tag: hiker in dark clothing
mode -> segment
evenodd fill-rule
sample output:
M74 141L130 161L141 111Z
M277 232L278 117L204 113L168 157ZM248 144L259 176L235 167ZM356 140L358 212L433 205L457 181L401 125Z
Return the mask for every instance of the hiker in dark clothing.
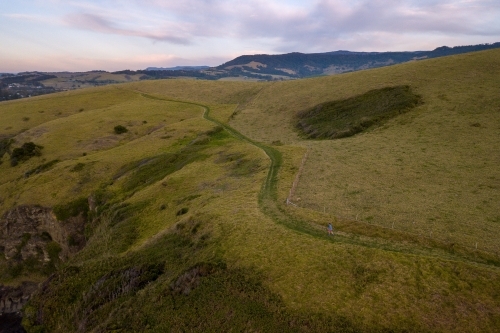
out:
M328 235L333 235L333 227L331 223L328 223L327 231L328 229Z

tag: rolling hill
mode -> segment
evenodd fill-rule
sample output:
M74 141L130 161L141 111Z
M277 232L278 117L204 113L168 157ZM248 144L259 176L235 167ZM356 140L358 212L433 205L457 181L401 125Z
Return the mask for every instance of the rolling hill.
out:
M77 90L0 104L1 133L0 196L0 283L5 285L0 296L16 300L10 309L23 306L23 325L28 331L69 332L131 331L389 332L495 332L500 324L500 263L498 242L500 189L499 150L500 116L500 50L489 50L331 76L279 82L241 82L178 80L144 81ZM364 118L361 130L348 137L308 137L296 127L302 121L329 130L353 125ZM333 223L335 236L327 236L326 224ZM375 115L363 100L378 107Z
M214 80L272 81L293 79L324 75L329 75L380 67L406 62L498 48L500 43L450 47L443 46L431 51L399 52L364 52L336 51L323 53L305 54L296 52L287 54L275 55L258 54L254 55L243 55L217 67L201 66L149 67L144 70L124 70L113 72L98 70L86 72L26 72L14 74L10 73L0 73L0 101L12 100L62 91L146 80L189 78L193 79Z
M272 76L276 78L300 78L321 75L328 75L386 66L411 61L434 58L471 52L499 48L500 43L493 44L486 44L451 47L443 46L431 51L393 52L361 52L337 51L321 53L307 54L296 52L286 54L272 55L263 54L251 55L244 55L236 58L217 67L217 69L235 72L240 71L242 75L253 75Z

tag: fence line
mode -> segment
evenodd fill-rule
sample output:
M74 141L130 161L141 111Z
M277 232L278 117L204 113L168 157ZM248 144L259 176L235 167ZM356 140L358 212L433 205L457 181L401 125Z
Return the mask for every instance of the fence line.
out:
M428 235L423 233L413 232L401 229L396 226L394 221L392 222L392 226L388 227L378 224L366 222L358 219L359 212L354 219L357 222L372 226L376 226L384 229L395 230L406 234L420 237L426 239L450 243L450 241L433 235L434 230L430 230ZM310 148L308 148L303 157L299 169L293 182L287 198L286 199L286 204L299 208L306 208L321 212L321 207L307 208L309 207L302 207L292 201L296 189L306 161L310 152ZM478 246L479 242L475 239L473 241L473 246L466 245L461 242L454 242L450 244L457 244L458 246L478 251L477 250L498 256L499 256L499 248L491 248L487 246ZM336 219L353 220L353 217L347 217L333 214ZM323 206L323 213L326 214L326 206Z
M443 242L450 243L450 241L442 238L443 237L436 236L437 232L434 230L430 230L429 235L425 233L414 232L395 227L395 222L392 222L392 226L390 227L374 223L371 223L364 221L358 219L359 214L357 214L355 218L333 214L332 214L336 219L345 220L349 220L368 225L390 230L395 230L409 235L416 236L426 239L431 240L435 240ZM498 257L500 252L498 248L492 248L488 246L481 246L479 241L474 239L472 245L466 245L462 242L458 242L456 241L450 244L456 244L457 246L469 249L488 253L494 255ZM313 210L318 212L327 214L325 205L322 211L320 206L314 205L312 207L308 207L305 205L300 206L299 204L293 203L290 195L286 200L286 205L292 205L298 208L304 208ZM296 181L298 182L298 177L296 177ZM301 170L299 168L299 173ZM297 184L294 182L295 186Z
M291 188L289 192L289 195L287 199L287 204L291 204L295 206L297 206L291 202L292 197L293 197L297 186L305 163L307 159L309 153L309 149L307 149L302 159L301 164L298 171Z

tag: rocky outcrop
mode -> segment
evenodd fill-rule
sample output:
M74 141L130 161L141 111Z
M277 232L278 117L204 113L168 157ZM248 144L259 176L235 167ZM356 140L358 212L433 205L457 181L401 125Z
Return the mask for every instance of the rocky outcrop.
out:
M72 217L63 222L57 220L51 208L38 206L18 206L6 212L0 219L0 249L4 254L6 259L25 260L29 258L35 258L39 261L50 261L54 253L54 248L60 248L56 254L61 260L65 260L70 255L78 251L85 245L84 228L86 220L83 216Z
M54 263L60 260L64 261L72 254L82 249L85 245L84 230L86 219L82 214L70 217L63 221L58 221L51 208L32 205L25 205L16 207L4 213L0 220L0 251L10 263L8 267L30 267L32 271L41 270L48 266L54 267ZM0 285L0 332L25 332L21 324L21 310L38 288L38 284L31 282L23 282L19 287L9 287ZM95 206L95 202L89 199L89 204Z
M23 282L19 287L12 287L0 285L0 332L11 333L19 333L26 332L22 326L21 321L22 321L21 308L27 303L38 287L37 283L29 282Z
M38 286L36 283L30 282L23 282L21 286L17 287L12 287L4 286L0 285L0 315L19 312L22 308L29 300L31 296L36 290Z

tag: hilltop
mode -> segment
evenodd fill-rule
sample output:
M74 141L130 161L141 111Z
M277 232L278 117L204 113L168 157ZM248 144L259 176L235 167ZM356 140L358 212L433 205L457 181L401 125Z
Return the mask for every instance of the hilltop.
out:
M364 52L338 51L310 54L296 52L278 55L259 54L255 55L243 55L216 67L200 66L148 67L144 70L124 70L113 72L98 70L86 72L27 72L15 74L0 74L0 101L16 99L69 90L146 80L189 78L193 79L212 80L272 81L286 80L324 75L331 75L393 65L400 63L499 48L500 43L450 47L443 46L431 51L397 52Z
M497 48L500 48L500 43L485 44L466 46L449 47L445 46L439 47L431 51L393 52L362 52L336 51L323 53L307 54L296 52L278 55L268 55L264 54L252 55L244 55L236 58L217 67L218 70L240 71L242 75L260 75L264 76L269 75L279 78L300 78L318 75L328 75L386 66L406 62L452 55Z
M149 67L145 69L148 71L166 70L170 71L175 70L181 71L182 70L189 70L193 71L204 70L210 68L210 66L177 66L173 67Z
M379 332L495 332L500 322L500 250L497 240L500 233L500 172L498 165L500 118L500 53L498 49L418 61L338 75L274 82L182 80L144 80L72 91L1 103L0 156L0 283L5 285L0 297L16 301L2 307L4 313L23 307L23 323L28 331L69 332L116 330L124 332L144 331ZM333 223L335 236L327 235L326 224ZM337 132L357 128L348 136L337 136Z

